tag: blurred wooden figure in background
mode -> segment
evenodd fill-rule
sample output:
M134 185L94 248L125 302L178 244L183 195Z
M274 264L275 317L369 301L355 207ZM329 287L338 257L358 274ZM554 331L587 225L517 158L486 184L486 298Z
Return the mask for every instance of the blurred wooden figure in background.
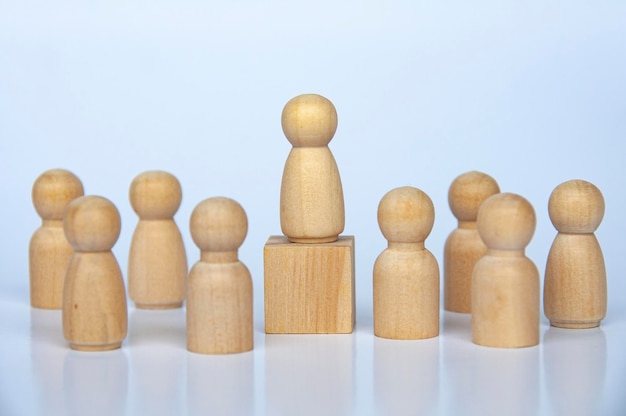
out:
M31 306L46 309L62 309L63 287L65 276L70 259L74 251L68 242L63 231L63 214L66 207L72 200L83 195L84 191L83 186L79 178L69 171L61 169L53 169L45 172L38 177L33 186L32 193L32 201L37 212L42 219L42 225L34 232L29 245L30 297Z

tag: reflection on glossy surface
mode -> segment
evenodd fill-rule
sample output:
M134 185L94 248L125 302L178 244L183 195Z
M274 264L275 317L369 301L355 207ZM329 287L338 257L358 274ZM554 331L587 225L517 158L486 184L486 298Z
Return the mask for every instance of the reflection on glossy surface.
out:
M184 384L185 344L185 318L183 309L179 308L168 310L151 310L131 309L128 340L126 349L130 359L130 390L132 394L131 414L142 415L173 415L178 413L183 401L182 388Z
M555 414L572 416L600 414L599 408L602 398L606 368L606 342L605 335L601 328L585 329L565 329L550 327L544 337L543 354L543 361L549 398Z
M123 414L126 407L128 383L128 365L126 355L122 349L104 352L79 352L68 349L65 358L63 376L63 383L68 415L81 415L106 416Z
M265 335L266 407L266 414L294 415L341 415L350 414L354 393L354 334L330 335L297 335Z
M439 337L422 340L409 341L401 340L392 340L374 337L374 387L376 406L380 413L386 415L404 415L408 414L425 415L434 414L439 398Z
M56 415L64 414L66 408L63 390L63 366L64 358L69 348L63 337L62 326L62 316L60 310L46 310L31 308L30 313L31 358L33 375L36 408L39 414Z
M187 387L188 415L248 415L253 414L254 406L254 355L252 351L238 354L216 355L206 355L186 352L187 368Z
M479 346L471 342L471 317L468 315L444 312L444 329L449 336L443 346L443 363L445 374L445 380L449 388L450 396L447 401L449 414L492 415L518 415L522 416L536 414L539 406L540 378L539 346L514 349L494 348Z

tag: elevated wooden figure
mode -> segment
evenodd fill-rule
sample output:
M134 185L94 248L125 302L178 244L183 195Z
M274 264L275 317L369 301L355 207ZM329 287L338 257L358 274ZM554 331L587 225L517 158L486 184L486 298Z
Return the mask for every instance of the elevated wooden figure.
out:
M139 217L139 221L133 235L128 262L128 288L130 298L134 301L137 308L148 309L165 309L181 307L185 294L185 283L188 273L186 252L181 234L173 218L182 201L182 191L179 181L169 173L161 171L148 171L137 176L131 184L129 194L132 207Z
M448 194L448 201L452 212L458 221L458 227L449 236L446 241L444 251L444 308L449 311L463 313L471 313L471 281L473 268L478 260L486 254L487 249L480 237L477 230L476 221L480 205L489 197L500 192L497 182L489 175L475 171L471 171L458 176L451 184Z
M190 227L192 238L201 251L201 258L190 270L187 292L187 350L204 354L223 354L245 352L253 349L253 289L251 275L247 268L238 258L238 250L246 237L248 226L246 213L238 203L231 199L220 197L206 199L197 205L191 216Z
M525 347L539 344L539 273L533 262L525 256L525 248L531 240L536 226L536 219L534 210L530 203L521 196L509 193L503 193L489 197L480 207L477 220L477 227L481 238L487 247L487 254L477 262L473 272L471 289L472 295L472 335L474 343L485 346L506 348Z
M394 339L421 339L434 337L439 334L439 269L435 257L425 247L424 241L431 231L434 223L434 207L430 198L421 190L408 186L391 190L381 200L378 209L378 220L382 233L388 241L388 247L378 257L374 265L373 280L374 306L374 332L376 336Z
M69 203L76 198L82 196L84 192L82 183L73 173L62 169L53 169L45 172L36 179L32 189L32 200L37 213L42 219L42 225L34 232L29 245L30 296L31 307L47 309L62 309L62 304L64 279L70 259L74 251L68 242L63 231L62 219L64 210Z
M548 256L545 275L544 290L544 312L552 326L564 328L591 328L599 326L607 311L607 290L606 271L602 251L594 232L599 226L603 218L605 207L602 194L596 186L583 180L572 180L559 185L551 195L548 208L551 221L558 231Z
M334 105L326 98L312 93L295 97L286 104L282 113L282 129L292 146L284 168L280 196L280 215L281 229L285 236L271 236L265 246L264 255L265 303L265 329L267 333L352 333L355 318L354 283L354 236L339 236L343 232L345 220L343 193L338 167L328 145L335 133L337 126L337 115Z
M111 250L119 236L121 225L120 215L116 207L107 199L97 196L83 196L70 203L64 213L63 224L66 237L75 251L71 259L65 280L62 315L64 336L72 349L84 351L101 351L119 348L127 333L127 308L125 288L120 268Z
M327 99L319 95L305 94L291 99L285 106L282 113L282 127L285 135L293 147L289 154L284 168L280 196L280 218L282 231L292 242L309 243L335 242L344 228L345 218L342 184L336 162L328 146L337 128L337 115L334 105Z

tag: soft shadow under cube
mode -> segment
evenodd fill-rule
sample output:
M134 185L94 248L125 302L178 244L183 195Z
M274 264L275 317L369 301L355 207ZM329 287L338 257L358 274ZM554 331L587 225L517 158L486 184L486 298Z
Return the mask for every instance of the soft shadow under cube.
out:
M269 334L274 333L352 333L355 321L355 285L354 236L340 236L336 242L318 244L292 243L284 236L270 236L264 248L265 316L265 332Z

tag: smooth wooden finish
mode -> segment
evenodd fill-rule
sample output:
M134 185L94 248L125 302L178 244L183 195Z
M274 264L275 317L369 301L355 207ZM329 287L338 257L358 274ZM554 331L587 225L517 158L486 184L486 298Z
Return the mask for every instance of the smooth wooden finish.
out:
M63 231L62 219L64 210L70 202L84 193L83 186L79 178L69 171L62 169L53 169L45 172L36 179L32 189L32 200L37 213L42 219L42 225L34 233L30 241L29 251L30 301L32 307L47 309L62 309L62 304L64 279L70 259L74 251L68 242Z
M182 191L178 179L169 173L161 171L149 171L136 176L130 187L129 196L132 207L139 217L139 221L133 235L128 262L128 289L130 298L134 301L137 308L148 309L166 309L180 307L185 297L185 284L188 272L186 252L181 234L173 218L182 201Z
M487 249L480 237L477 230L476 221L480 205L489 197L500 192L497 182L490 176L481 172L471 171L458 176L452 183L448 193L448 201L452 212L458 221L458 227L449 236L446 241L444 251L444 308L449 311L464 313L471 313L471 282L472 272L476 262L486 254Z
M602 251L594 233L599 226L603 218L605 206L602 194L596 186L583 180L572 180L559 185L551 195L548 208L551 220L558 232L547 258L544 288L544 312L552 326L564 328L591 328L599 326L607 311L607 290L606 271Z
M101 351L119 348L127 333L127 309L125 288L120 268L111 250L119 236L121 225L119 212L109 200L98 196L85 196L77 199L68 205L63 218L63 225L66 237L75 251L70 261L65 280L62 315L64 336L72 349L84 351Z
M485 346L508 348L533 346L539 344L539 273L532 261L525 256L525 248L531 240L536 226L536 219L534 210L530 203L521 196L509 193L502 193L490 197L482 204L478 214L477 227L481 238L488 249L487 254L479 260L474 269L472 279L472 335L474 343Z
M323 244L307 244L291 243L285 236L271 236L265 245L264 254L265 308L265 333L352 333L355 321L355 241L353 236L341 236L334 242Z
M435 257L424 247L424 241L431 231L434 223L434 207L430 198L421 190L408 186L391 190L382 199L378 207L378 220L382 233L388 241L388 247L378 257L374 265L373 278L374 312L374 332L376 336L394 339L421 339L434 337L439 334L439 268Z
M248 226L246 213L240 205L231 199L220 197L206 199L197 205L191 216L190 227L192 238L201 251L201 258L192 268L189 274L187 297L187 350L204 354L223 354L245 352L253 349L253 287L250 273L246 267L238 258L238 250L246 237Z
M335 133L337 126L337 113L332 103L324 97L313 94L306 94L295 97L286 104L282 113L282 128L289 142L294 146L288 156L283 173L280 197L280 218L282 231L292 242L307 243L323 243L335 241L344 228L345 218L342 184L336 162L328 146Z

